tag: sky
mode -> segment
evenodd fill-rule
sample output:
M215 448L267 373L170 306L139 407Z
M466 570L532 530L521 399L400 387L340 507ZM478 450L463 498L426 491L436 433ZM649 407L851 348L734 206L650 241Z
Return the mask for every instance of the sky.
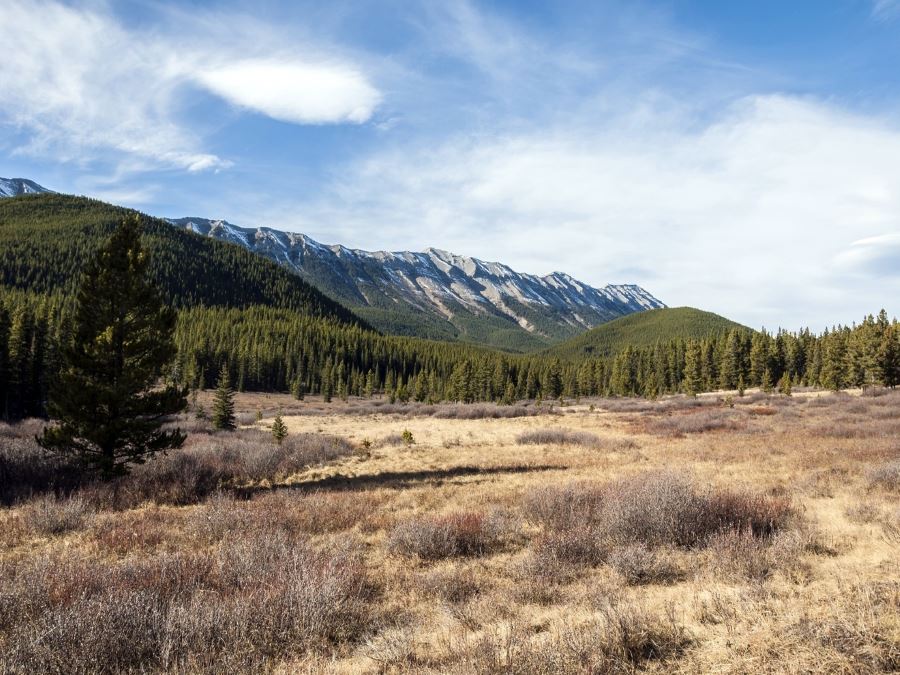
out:
M690 305L719 313L754 327L820 330L885 309L894 317L900 310L900 0L678 1L387 0L210 2L1 0L0 16L0 176L30 178L55 191L93 196L163 217L200 216L305 233L320 241L370 250L445 249L537 274L562 271L593 285L638 283L670 306Z

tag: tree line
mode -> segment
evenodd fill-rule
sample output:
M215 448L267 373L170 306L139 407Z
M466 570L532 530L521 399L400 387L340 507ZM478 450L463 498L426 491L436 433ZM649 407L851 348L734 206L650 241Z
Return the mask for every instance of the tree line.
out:
M361 326L271 307L253 306L244 309L195 307L179 310L174 335L176 356L164 374L167 381L194 389L213 387L224 367L237 391L291 392L298 397L318 393L327 399L384 394L398 400L474 402L588 396L654 396L682 392L691 394L714 390L803 385L833 389L874 385L894 387L900 382L900 326L883 311L852 326L839 326L817 335L809 331L754 332L737 328L710 338L661 342L647 348L626 347L616 355L565 360L545 355L514 355L463 344L382 335ZM0 414L6 420L45 415L49 386L59 376L61 348L71 337L72 302L63 296L0 290Z

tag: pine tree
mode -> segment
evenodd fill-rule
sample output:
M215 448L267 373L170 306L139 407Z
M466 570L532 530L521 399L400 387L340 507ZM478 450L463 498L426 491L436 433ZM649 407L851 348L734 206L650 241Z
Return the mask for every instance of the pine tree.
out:
M689 344L685 354L684 388L686 393L693 396L700 392L703 384L702 369L702 350L699 342L694 341Z
M214 428L222 430L233 430L236 428L234 410L234 392L231 386L229 371L227 365L223 365L221 368L213 401L212 418L211 417Z
M784 371L778 384L778 390L786 396L792 396L792 382L790 377L788 373Z
M288 434L287 428L279 412L274 419L272 427L272 435L276 442L280 445L284 439Z
M176 357L173 339L176 317L174 310L164 307L156 290L148 281L149 256L144 252L141 243L142 224L136 215L124 220L88 265L78 292L70 341L62 350L62 370L51 392L48 410L58 423L47 428L39 441L44 448L80 460L85 466L107 478L127 473L129 463L140 464L157 453L180 447L186 437L179 429L164 431L160 429L163 419L186 408L186 390L169 385L157 387L163 369Z
M9 392L9 344L10 324L9 315L2 301L0 301L0 417L6 418L9 414L8 406Z

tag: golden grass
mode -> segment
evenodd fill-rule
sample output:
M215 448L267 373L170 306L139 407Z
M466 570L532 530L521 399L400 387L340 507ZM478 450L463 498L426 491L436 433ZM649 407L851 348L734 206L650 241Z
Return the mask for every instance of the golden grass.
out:
M354 622L345 634L329 622L327 607L315 619L328 629L287 638L265 623L265 660L254 657L253 632L233 629L242 642L180 660L177 650L201 649L188 640L169 642L165 659L152 655L153 642L141 663L149 671L180 664L186 669L214 672L225 662L234 671L358 673L405 672L607 673L632 671L745 673L892 672L900 668L900 493L887 477L900 457L900 441L889 432L900 413L900 397L835 397L834 405L810 404L812 394L787 400L778 397L735 406L656 402L643 412L606 412L603 400L567 404L554 414L510 419L444 419L417 415L345 414L346 407L369 405L254 395L238 397L242 411L284 412L289 434L327 434L344 438L357 448L354 454L289 475L243 501L221 494L191 507L143 506L134 510L93 512L80 501L57 513L51 500L35 501L0 511L0 582L18 578L15 571L67 556L72 562L98 560L111 569L179 554L208 557L225 572L230 548L263 537L300 545L303 560L344 552L365 569L365 578L333 592ZM695 544L657 538L621 541L609 521L591 522L582 506L558 521L536 518L529 502L548 489L588 494L583 503L639 496L642 482L652 483L660 505L676 504L693 490L726 509L791 507L772 532L725 528ZM21 618L2 614L20 588L0 591L0 653L15 643L29 620L35 635L43 628L40 610ZM516 442L523 433L546 431L594 434L600 444ZM242 597L239 576L221 587L232 613ZM328 579L330 557L309 578ZM636 509L628 518L660 518L649 510ZM12 657L0 657L0 672L16 665ZM410 431L412 444L388 441ZM675 489L667 476L679 476L687 487ZM251 586L254 601L270 597ZM279 613L288 600L276 597ZM265 603L247 611L267 612Z

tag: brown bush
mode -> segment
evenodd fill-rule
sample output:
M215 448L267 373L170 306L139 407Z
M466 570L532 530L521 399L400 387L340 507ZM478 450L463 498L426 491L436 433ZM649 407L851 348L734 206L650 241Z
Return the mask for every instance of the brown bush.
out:
M20 513L24 524L33 533L44 536L54 536L85 528L96 513L94 509L83 497L60 498L50 495L46 495L35 499L23 506Z
M725 529L748 529L755 536L765 537L788 525L794 513L789 500L737 492L700 490L689 476L671 470L643 474L603 486L575 483L561 488L547 487L528 492L523 503L523 510L529 519L560 531L577 527L592 527L601 539L619 545L641 543L651 546L668 545L687 547L701 545L710 534Z
M542 429L537 431L526 432L519 435L516 440L518 444L543 445L575 445L589 447L596 447L601 444L601 440L597 435L587 432L582 432L557 429Z
M721 430L738 428L738 417L735 411L717 408L710 410L705 410L688 414L667 416L662 418L649 420L644 423L645 430L650 433L666 437L679 437L687 434L702 433Z
M353 550L322 551L302 542L291 542L273 536L231 543L214 554L163 554L116 564L99 559L59 555L16 566L0 565L0 672L85 672L108 672L162 670L221 672L223 664L247 672L259 672L274 658L360 639L368 624L371 588L359 557Z
M459 569L454 568L449 570L430 570L419 576L417 586L425 594L436 597L448 603L459 603L466 602L482 594L485 590L485 579L469 568Z
M577 526L563 530L546 532L535 541L534 554L538 560L558 561L566 564L595 566L604 562L609 554L609 544L604 541L602 532L588 526Z
M673 665L692 641L685 628L674 619L672 614L656 615L637 605L616 603L606 607L598 616L584 623L567 622L557 626L550 636L536 635L526 626L515 624L485 634L477 640L464 643L455 656L460 663L461 672L493 673L498 672L516 675L541 674L579 675L585 673L630 673L655 665L661 669Z
M387 547L393 553L408 556L414 556L424 560L434 560L456 556L476 556L483 555L497 549L501 544L500 534L490 527L484 515L480 513L462 512L441 516L409 519L396 525L388 536Z
M606 559L607 564L623 576L628 583L634 585L657 583L670 583L677 580L681 577L680 571L670 558L659 551L648 547L642 543L637 543L616 548L609 552Z
M588 525L595 522L602 506L605 494L605 487L586 482L573 482L560 486L546 486L533 489L526 493L522 505L524 515L530 522L543 525L549 528L564 529L581 525Z
M437 419L504 419L537 416L543 414L550 414L550 410L540 407L518 405L502 406L494 404L470 404L464 405L460 404L439 407L432 416Z
M868 475L870 486L892 491L900 491L900 459L889 461L875 467L870 470Z

